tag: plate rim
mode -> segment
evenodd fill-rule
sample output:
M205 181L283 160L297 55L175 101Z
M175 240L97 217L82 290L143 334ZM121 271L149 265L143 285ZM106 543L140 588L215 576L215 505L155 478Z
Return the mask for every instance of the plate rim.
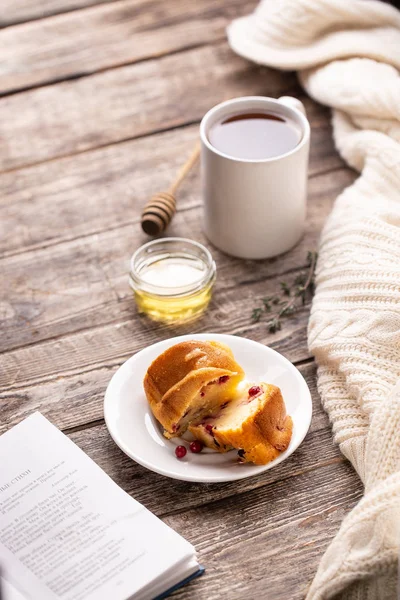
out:
M297 450L304 440L309 430L312 418L312 397L308 384L296 366L283 355L269 346L255 340L241 336L237 336L232 334L203 332L203 333L184 334L160 340L136 352L120 365L109 381L104 395L103 408L104 420L109 434L115 443L125 455L148 470L172 479L194 483L227 483L255 476L273 468L287 459ZM265 465L249 465L250 471L237 472L232 476L206 476L201 478L159 468L132 452L114 433L114 428L110 423L111 419L109 406L114 387L130 364L136 360L139 355L151 354L157 347L166 345L165 350L170 346L189 339L206 340L212 338L214 339L227 342L231 338L241 339L260 346L265 350L279 356L280 360L288 364L289 368L294 370L300 384L304 389L307 412L304 416L304 429L296 446L287 455L287 450L279 455L276 459Z

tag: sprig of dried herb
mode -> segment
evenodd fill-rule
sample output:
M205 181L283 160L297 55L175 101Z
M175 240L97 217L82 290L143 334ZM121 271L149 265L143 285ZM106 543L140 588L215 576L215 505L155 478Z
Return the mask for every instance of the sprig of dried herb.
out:
M314 250L307 253L307 271L299 273L291 285L284 281L280 282L281 293L275 295L263 298L263 307L258 307L253 309L251 317L253 322L260 322L264 313L268 313L267 327L270 333L274 333L282 328L282 317L290 317L302 306L306 303L307 297L312 297L314 290L314 286L315 268L318 254Z

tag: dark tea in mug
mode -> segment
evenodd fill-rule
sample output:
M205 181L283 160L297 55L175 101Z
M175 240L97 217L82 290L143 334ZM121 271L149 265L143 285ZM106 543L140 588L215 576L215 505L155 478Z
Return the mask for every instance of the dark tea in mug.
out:
M294 149L301 142L302 134L300 126L289 118L277 113L260 111L248 112L249 111L224 117L221 121L214 123L210 128L208 135L209 140L215 149L233 158L251 160L263 160L283 155Z

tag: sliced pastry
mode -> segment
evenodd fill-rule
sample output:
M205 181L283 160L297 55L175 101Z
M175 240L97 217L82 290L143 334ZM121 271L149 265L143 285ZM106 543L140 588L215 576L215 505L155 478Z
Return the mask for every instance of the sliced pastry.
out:
M190 432L207 446L221 452L225 452L234 448L238 450L241 460L260 464L265 464L276 458L283 451L288 447L292 433L292 418L287 415L285 406L280 389L276 386L265 383L248 386L231 401L221 405L219 410L195 421L189 427Z
M218 342L185 341L171 347L154 360L148 369L144 381L144 389L152 411L154 415L164 428L164 435L168 437L181 436L187 429L191 421L201 419L207 415L217 413L221 406L234 395L239 382L244 378L244 372L235 360L231 349L227 346Z

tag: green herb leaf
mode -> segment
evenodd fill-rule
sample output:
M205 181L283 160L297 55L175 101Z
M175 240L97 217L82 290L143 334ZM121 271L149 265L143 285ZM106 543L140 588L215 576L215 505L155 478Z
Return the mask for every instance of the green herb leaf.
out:
M301 274L297 275L294 281L294 284L298 286L303 286L306 282L306 274L304 273L299 273Z
M276 319L272 319L267 325L270 333L275 333L276 331L281 329L281 322L279 319L275 318Z
M262 314L262 309L260 308L257 308L253 309L251 317L253 322L259 322Z
M288 305L284 307L283 307L279 313L279 316L285 316L293 314L295 311L296 310L294 305Z
M291 292L290 288L286 282L280 282L280 285L282 290L285 295L290 296L290 292Z
M263 299L264 308L266 312L270 312L271 310L271 305L270 301L266 300L268 299Z
M280 283L281 294L266 297L262 299L263 308L258 307L253 309L252 316L253 322L259 322L264 312L271 314L271 318L266 323L268 329L272 334L281 329L282 325L281 318L286 318L291 316L299 309L301 305L305 305L308 296L312 296L314 289L315 269L317 258L317 254L314 250L307 253L308 271L303 271L297 274L291 285L284 281Z

